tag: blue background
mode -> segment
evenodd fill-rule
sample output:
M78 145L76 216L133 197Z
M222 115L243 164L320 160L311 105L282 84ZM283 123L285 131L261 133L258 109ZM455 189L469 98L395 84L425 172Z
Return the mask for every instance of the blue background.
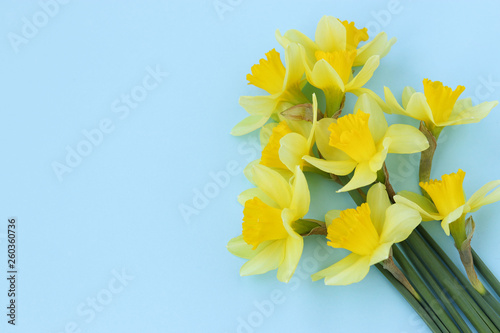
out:
M0 150L2 157L0 177L0 263L1 271L6 268L6 227L8 216L18 217L19 288L17 327L6 324L7 283L4 278L0 288L0 330L4 332L290 332L427 332L426 327L380 273L373 269L363 282L345 287L329 287L310 281L309 274L331 264L317 238L309 239L295 279L288 285L276 281L275 271L261 276L239 278L238 271L244 261L229 254L225 248L227 241L241 232L241 210L235 196L250 186L241 173L241 167L257 157L256 134L235 138L228 131L247 114L237 103L240 95L262 94L258 89L246 85L245 76L266 51L279 46L273 32L295 28L313 37L317 22L324 15L331 15L367 26L372 37L381 30L399 39L367 85L380 94L385 84L399 97L405 84L421 90L424 77L466 87L463 97L473 97L476 102L500 99L499 35L498 2L435 1L251 1L247 0L161 1L67 1L56 6L47 1L1 1L0 6L0 71L1 75ZM500 115L497 107L483 123L445 129L432 176L453 172L459 167L466 171L465 188L469 196L485 182L500 178L499 161ZM473 246L500 277L498 205L490 205L474 214L477 225ZM353 207L347 196L333 194L337 188L310 175L314 203L308 217L321 218L328 209ZM395 189L416 188L416 159L406 156L391 156L389 163ZM66 164L67 153L80 147L86 155L59 178L54 171L54 163ZM436 223L429 225L456 261L451 239L445 238ZM122 99L133 93L141 102L128 107ZM93 133L96 144L86 145L84 132ZM417 121L390 116L390 120L417 125ZM198 200L188 219L180 210L192 205ZM95 134L103 120L109 133ZM150 70L163 73L155 81L148 77ZM211 198L199 199L199 191L209 191ZM226 4L225 10L215 10L216 3ZM355 102L351 94L348 108Z

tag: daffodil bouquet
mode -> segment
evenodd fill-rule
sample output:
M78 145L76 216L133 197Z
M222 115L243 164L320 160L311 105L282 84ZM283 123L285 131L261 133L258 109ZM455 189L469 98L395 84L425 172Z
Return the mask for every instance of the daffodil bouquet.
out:
M396 40L382 32L370 41L366 28L360 29L353 23L326 16L319 21L313 40L297 30L290 30L283 34L276 32L276 39L284 50L284 65L280 53L273 49L253 67L247 77L248 83L267 91L266 95L240 97L240 105L250 114L233 128L232 134L239 136L260 129L261 158L249 164L243 173L254 186L240 194L238 200L243 206L242 234L230 240L227 247L232 254L249 260L240 269L241 276L265 273L277 269L277 278L284 282L290 281L301 257L305 239L312 235L322 235L329 246L351 251L345 258L312 275L312 281L323 279L326 285L346 285L361 281L375 265L419 314L433 332L471 332L470 323L480 332L500 332L500 283L472 249L470 244L474 229L474 220L467 216L483 206L500 200L500 180L487 183L467 199L462 186L466 173L460 169L437 180L430 180L432 163L439 135L445 127L479 122L497 105L496 101L473 105L470 98L458 99L465 88L460 85L454 90L438 81L423 79L423 93L406 86L400 104L389 88L385 87L383 99L365 86ZM322 221L306 218L310 207L310 190L304 172L315 172L325 177L325 181L339 183L338 192L348 192L357 205L357 209L329 210ZM411 154L420 153L419 183L422 194L405 191L396 193L389 181L390 172L384 163L388 154ZM422 225L422 221L439 221L446 235L451 235L467 273L465 277ZM388 125L384 114L405 115L420 120L420 128L402 124ZM348 91L357 98L352 114L343 109ZM476 275L475 266L494 293L490 292Z

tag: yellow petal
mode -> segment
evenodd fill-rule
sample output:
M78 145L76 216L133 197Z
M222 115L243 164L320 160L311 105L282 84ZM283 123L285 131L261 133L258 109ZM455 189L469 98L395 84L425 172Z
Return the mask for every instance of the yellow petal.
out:
M303 76L305 70L304 65L302 58L302 50L300 46L295 43L290 43L285 50L285 61L287 70L285 76L283 86L283 90L287 91L291 95L291 99L296 99L295 94L300 94L300 88L301 80Z
M357 165L356 169L355 169L353 177L344 187L336 192L344 192L359 188L365 186L369 185L375 181L378 175L370 169L369 163L364 162Z
M298 215L296 211L290 208L284 208L281 214L281 218L283 225L287 232L289 237L297 238L301 238L302 236L300 235L293 229L292 224L294 221L298 220L301 216Z
M428 125L435 124L435 123L431 109L427 103L425 96L421 93L417 92L411 96L406 109L405 115L423 121Z
M388 243L384 243L380 245L379 245L375 251L373 253L370 258L369 264L372 265L376 264L389 258L390 254L390 251L393 244Z
M289 207L291 200L292 195L290 186L286 180L277 172L267 167L260 165L256 165L253 169L253 180L257 187L259 188L282 208Z
M269 116L274 112L277 106L280 95L278 93L273 95L257 96L241 96L239 99L239 103L249 114L254 115Z
M389 41L386 32L381 32L371 41L364 45L360 48L358 50L357 56L354 63L354 66L360 66L364 64L368 59L374 55L378 55L382 58L387 55L390 50L392 46L396 41L396 38L391 38Z
M280 240L276 241L271 242L240 268L240 276L245 276L258 274L262 274L275 269L282 263L284 257L285 247L285 240Z
M342 23L337 19L331 16L323 16L318 23L315 35L315 41L318 46L322 50L326 52L332 52L346 49L346 29Z
M282 37L278 29L275 34L278 43L285 49L291 43L296 43L303 46L306 52L306 59L310 67L312 67L316 61L314 53L318 50L318 46L308 37L304 34L297 30L291 29L286 32Z
M305 177L303 173L298 166L294 171L295 173L292 190L293 194L291 203L289 208L294 211L297 216L297 219L304 217L307 213L309 209L310 203L310 194L307 182Z
M378 55L374 55L367 60L365 64L357 75L346 85L345 90L346 92L350 92L350 91L355 89L360 88L368 82L373 75L374 71L378 68L380 62L380 58Z
M368 273L370 268L369 262L371 257L367 256L360 256L355 254L351 254L346 257L335 264L319 272L312 275L312 280L316 281L325 277L325 285L347 285L361 281Z
M372 99L376 101L379 106L383 111L387 113L391 113L388 106L387 105L376 93L371 90L367 88L357 88L355 89L351 89L349 92L359 97L363 94L368 94Z
M446 126L451 125L458 125L465 124L476 123L485 118L490 112L498 103L498 101L491 102L484 102L480 104L466 109L457 114L452 114L449 119L449 121L439 125L441 126L446 125Z
M474 212L483 206L489 204L496 202L500 200L500 180L496 180L488 183L483 186L470 197L465 206L468 207L467 212ZM488 192L493 191L490 193Z
M277 276L278 280L287 283L289 282L295 271L303 251L303 237L296 238L292 237L287 237L285 245L285 253L284 258L278 269Z
M269 119L269 116L263 115L252 115L247 117L241 121L236 125L235 125L231 131L231 135L237 136L241 136L242 135L247 134L259 128L265 124Z
M321 159L316 158L311 156L304 156L303 159L310 164L322 171L336 175L346 175L352 172L358 163L351 159L344 160L332 161Z
M384 185L380 183L375 183L369 190L367 194L367 199L366 201L370 207L371 213L370 217L373 224L379 235L382 231L382 227L383 227L386 215L386 211L391 205L386 189Z
M446 235L450 236L450 224L458 220L463 214L464 216L464 205L462 205L451 212L442 220L441 225Z
M256 248L258 249L253 250L253 246L246 243L243 239L243 235L233 238L228 242L227 247L228 251L234 255L242 258L249 259L253 258L256 255L264 248L268 246L272 241L263 242Z
M403 89L402 98L403 108L407 108L407 105L412 95L416 92L415 89L409 86L407 86Z
M280 208L277 204L264 193L261 189L257 188L251 188L242 192L238 197L238 202L242 205L244 206L246 201L250 200L256 197L258 198L267 205L278 209Z
M277 123L273 122L262 126L262 127L260 131L259 136L261 147L263 150L267 144L268 144L273 131L273 128L277 126L279 124Z
M344 90L344 84L342 79L332 66L326 61L326 60L322 59L316 62L311 72L305 71L308 77L308 81L313 85L318 88L324 90L338 91L343 92Z
M386 213L386 217L380 237L380 243L389 243L391 244L398 243L406 239L420 223L422 219L418 211L401 204L394 204L387 209Z
M420 214L423 221L431 221L435 220L438 221L443 219L445 217L440 215L435 206L430 200L423 196L409 191L400 191L394 198L396 203L405 205L413 209L417 210Z
M315 130L318 125L318 105L317 98L315 93L314 92L312 96L313 102L313 106L312 104L313 110L313 121L309 135L304 135L304 137L307 137L308 146L312 149L312 145L314 144L315 132Z
M370 115L368 121L368 127L374 141L374 142L378 142L384 135L388 129L388 125L382 110L378 104L369 94L363 94L359 96L354 108L356 114L359 109Z
M280 141L279 158L283 163L289 170L294 171L297 166L302 169L304 163L303 156L309 155L311 147L308 144L307 139L303 136L299 134L295 133L291 133L284 136Z
M251 69L252 74L247 74L247 79L249 83L266 91L271 94L279 93L282 91L286 70L280 59L280 54L274 49L265 54L268 59L260 59L259 64L253 65Z
M385 137L391 138L392 141L389 147L388 153L409 154L420 152L427 149L429 145L428 141L424 134L414 127L409 125L399 124L395 124L390 126L385 134Z
M382 168L388 153L389 148L392 143L392 139L387 137L384 137L379 143L377 149L377 153L373 156L369 162L370 169L374 172L377 172Z
M316 60L325 60L335 71L341 79L344 85L348 83L352 73L353 62L357 51L348 51L344 50L331 52L325 52L320 50L315 52ZM369 80L369 79L378 65L373 68L373 60L372 62L365 72L360 71L361 77L357 80L361 83L360 87ZM359 86L355 86L352 88L356 88ZM363 84L363 82L366 78L366 80Z
M291 130L292 132L300 134L302 136L307 137L309 136L311 132L312 126L311 122L304 120L292 120L286 119L288 126Z
M389 109L385 112L392 114L396 114L407 115L407 113L401 106L397 101L390 89L388 87L384 87L384 92L386 103Z

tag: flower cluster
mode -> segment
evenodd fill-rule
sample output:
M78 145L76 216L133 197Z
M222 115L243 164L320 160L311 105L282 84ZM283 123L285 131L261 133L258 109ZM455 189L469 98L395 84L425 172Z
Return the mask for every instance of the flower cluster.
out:
M313 281L323 279L326 285L346 285L362 280L373 265L391 274L389 278L404 286L417 303L411 303L430 327L463 328L462 322L447 308L453 320L438 313L428 298L435 294L426 292L432 283L419 278L427 273L438 277L445 273L441 270L412 274L421 260L430 265L425 246L437 246L431 238L420 245L427 233L420 225L422 221L440 221L445 234L452 236L473 287L483 296L491 296L475 274L470 244L475 222L465 216L483 206L500 200L500 180L487 183L467 200L462 185L465 175L463 171L442 176L442 180L430 180L432 161L440 133L447 126L474 123L484 118L498 102L486 102L473 106L470 98L458 99L466 88L459 86L454 90L438 81L423 80L423 94L410 87L403 88L402 103L397 101L390 89L384 87L384 100L365 86L396 40L381 32L370 41L366 28L359 29L353 23L326 16L319 21L313 40L296 30L290 30L282 34L276 30L276 38L284 51L284 64L279 52L273 49L253 67L247 77L248 83L267 91L263 96L241 96L239 103L250 114L233 128L232 134L237 136L260 130L262 153L260 159L250 163L245 170L246 177L255 186L240 194L238 200L243 205L242 234L230 240L227 247L232 254L249 260L241 267L240 275L262 274L276 269L279 281L289 282L302 255L305 237L322 234L330 247L351 251L345 258L312 275ZM315 172L340 185L336 192L348 192L358 205L356 209L330 210L322 221L306 218L310 208L310 187L305 176L306 172ZM389 181L389 169L385 162L388 154L410 154L421 153L420 174L421 194L405 191L396 194ZM403 124L388 125L385 114L405 115L420 120L420 128ZM351 113L343 109L348 92L358 99ZM490 323L475 318L478 313L466 315L476 328ZM490 318L493 325L500 330L500 323ZM491 308L498 312L500 307L492 303ZM439 257L441 248L434 248ZM442 299L437 304L447 303Z

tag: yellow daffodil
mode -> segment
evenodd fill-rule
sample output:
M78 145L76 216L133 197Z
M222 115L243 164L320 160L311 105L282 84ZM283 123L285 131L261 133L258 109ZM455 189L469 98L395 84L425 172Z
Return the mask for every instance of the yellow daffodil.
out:
M341 117L337 119L326 118L319 121L315 133L317 146L324 159L307 156L303 157L307 162L323 171L337 175L347 175L354 170L354 174L350 182L345 185L339 192L348 191L371 184L376 180L378 171L382 168L388 153L411 154L427 149L429 145L427 139L422 133L412 126L400 124L388 125L381 108L369 95L363 94L359 98L355 106L356 113Z
M299 46L294 43L290 43L285 49L285 61L286 67L282 64L279 53L273 49L266 54L267 59L261 59L260 62L252 67L252 74L247 75L248 82L266 91L271 95L259 96L242 96L239 101L240 104L250 115L235 126L232 130L231 134L236 135L243 135L261 127L267 122L272 115L280 112L294 105L305 103L310 103L301 91L304 68L301 58Z
M383 32L376 36L373 40L358 49L359 42L368 40L367 28L357 29L352 22L342 21L330 16L324 16L319 22L316 30L314 42L302 33L296 30L289 30L282 37L278 30L275 37L284 48L291 43L297 43L301 46L307 79L311 84L324 91L327 102L326 112L328 116L332 116L339 108L346 92L356 93L371 77L379 64L379 59L387 54L397 39L387 40L387 35ZM364 66L356 76L352 77L352 69L356 66Z
M467 238L465 223L465 219L466 214L477 211L482 206L496 202L500 200L500 180L490 182L483 186L467 200L466 199L463 188L463 181L466 173L460 169L455 173L447 174L442 176L442 180L432 180L418 184L427 192L431 199L430 200L423 196L412 192L406 191L399 192L394 198L397 202L408 206L419 211L422 217L423 221L442 221L441 225L446 234L450 236L450 229L458 249Z
M457 86L454 91L451 87L444 86L442 82L423 79L424 93L416 92L411 86L404 89L402 98L403 106L398 103L389 88L385 87L385 96L387 107L386 112L405 115L425 122L426 126L436 135L439 135L440 130L446 126L476 123L488 115L492 108L498 104L498 101L488 102L484 102L473 107L471 98L458 99L461 94L466 88L462 86Z
M276 123L267 125L261 130L261 142L266 142L263 148L260 164L274 168L288 170L293 172L298 165L302 171L305 163L302 157L311 155L314 142L314 131L317 121L317 102L316 95L313 93L313 103L312 107L313 118L312 122L301 120L290 120L286 119L277 124Z
M325 220L329 223L327 231L328 245L337 248L345 248L353 253L331 266L311 276L314 281L324 278L327 285L346 285L360 281L368 274L370 266L385 260L389 258L392 245L406 239L422 220L417 211L400 204L391 205L388 195L383 184L377 183L370 188L367 195L367 202L355 209L348 209L340 212L334 211L327 213Z
M277 172L263 165L257 165L253 167L252 180L258 187L244 191L239 197L239 201L244 205L243 230L242 235L231 240L228 244L228 250L235 255L249 260L241 268L240 272L242 276L266 273L271 270L278 269L277 276L280 281L288 282L295 271L303 250L303 237L296 232L292 226L294 222L300 219L308 212L310 201L309 189L304 175L297 165L291 184Z
M470 243L474 232L474 221L470 218L466 220L466 215L476 211L483 206L500 200L500 180L490 182L483 186L467 200L463 188L463 181L465 176L465 172L459 169L457 173L447 174L442 176L442 180L431 180L428 182L422 182L419 184L426 192L432 200L430 200L423 196L411 192L405 191L399 193L393 198L399 203L403 204L416 210L421 214L423 221L429 221L433 220L442 221L441 225L447 236L451 233L470 282L476 290L482 294L486 294L486 290L475 272L471 247Z
M316 51L330 52L341 51L356 51L356 56L353 62L353 66L361 66L365 64L370 57L377 55L383 57L389 52L392 46L396 42L396 38L388 39L386 32L379 33L373 40L358 48L359 43L363 41L367 41L369 37L367 32L367 28L358 29L353 22L341 21L333 16L323 16L318 23L315 35L315 42L308 37L295 29L289 30L282 36L278 29L276 32L276 37L279 43L284 47L288 46L291 43L297 43L303 46L305 50L308 62L313 65L316 60Z

